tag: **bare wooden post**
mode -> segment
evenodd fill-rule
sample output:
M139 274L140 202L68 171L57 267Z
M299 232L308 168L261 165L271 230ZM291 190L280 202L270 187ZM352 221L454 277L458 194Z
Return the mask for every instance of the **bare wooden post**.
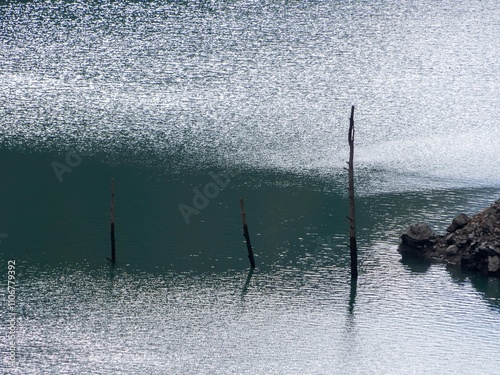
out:
M255 269L255 263L253 251L250 240L247 223L246 220L246 214L244 208L244 200L240 198L240 205L242 217L243 225L244 236L246 241L248 252L248 256L250 261L251 269Z
M355 132L354 127L354 105L351 109L350 123L348 137L348 141L350 149L348 168L349 190L349 215L350 225L349 229L350 245L351 269L351 278L358 278L357 259L357 244L356 237L355 214L354 180L354 170L353 166L354 150L354 136Z
M116 258L115 249L115 227L114 229L115 222L115 218L114 211L115 207L114 200L114 178L112 178L111 189L111 215L110 219L111 223L111 228L110 232L111 238L111 262L115 262Z

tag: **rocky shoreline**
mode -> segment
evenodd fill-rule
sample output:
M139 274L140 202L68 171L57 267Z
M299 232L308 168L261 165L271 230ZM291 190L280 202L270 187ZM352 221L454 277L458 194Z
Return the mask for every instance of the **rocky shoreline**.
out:
M457 215L446 229L447 233L443 235L437 235L427 223L419 222L409 227L401 236L401 243L397 250L404 256L418 257L435 262L442 262L460 267L464 270L479 272L485 275L494 276L500 276L500 199L481 212L471 217L464 214Z

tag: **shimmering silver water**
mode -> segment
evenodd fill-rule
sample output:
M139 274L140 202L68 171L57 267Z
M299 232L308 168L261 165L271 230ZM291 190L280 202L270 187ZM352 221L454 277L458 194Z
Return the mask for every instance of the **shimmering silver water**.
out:
M244 291L246 273L238 272L192 276L131 274L119 269L113 279L106 268L94 271L67 269L36 271L38 282L31 278L23 284L19 340L22 373L169 374L256 373L263 374L306 373L311 374L350 373L401 374L496 374L499 333L498 307L492 308L466 280L453 280L442 267L433 267L423 274L398 265L397 255L381 252L377 260L380 264L369 267L359 282L354 303L350 303L350 290L347 273L335 267L323 267L301 272L293 267L278 267L274 273L254 275Z
M3 334L1 371L11 374L458 374L497 374L500 351L499 280L464 274L438 265L402 262L396 248L400 231L414 221L427 220L440 232L459 211L472 214L500 196L499 120L500 8L497 1L381 1L314 1L279 3L272 1L204 2L28 2L0 5L0 233L10 234L0 242L2 276L9 258L17 258L17 355L14 367L7 361ZM361 275L356 289L350 285L348 252L345 248L345 167L349 109L355 104L356 164ZM178 204L192 200L192 188L209 183L208 170L242 172L187 226L179 214ZM113 269L103 260L108 254L108 180L113 175L117 181L118 264ZM250 201L247 207L258 267L249 279L237 203L242 193ZM63 160L69 149L81 154L83 162L59 183L50 165L55 160ZM8 315L3 303L0 312L3 323Z
M431 1L408 4L393 1L359 2L309 2L289 4L244 1L240 2L189 2L185 4L153 2L33 3L2 6L0 86L2 140L5 144L44 148L78 144L81 150L118 149L124 143L149 148L161 154L183 152L193 159L330 173L343 167L345 156L345 129L351 103L357 106L359 166L454 180L450 186L499 182L498 144L500 134L498 101L500 61L497 43L499 12L496 1L449 1L437 4ZM383 186L396 187L382 177Z

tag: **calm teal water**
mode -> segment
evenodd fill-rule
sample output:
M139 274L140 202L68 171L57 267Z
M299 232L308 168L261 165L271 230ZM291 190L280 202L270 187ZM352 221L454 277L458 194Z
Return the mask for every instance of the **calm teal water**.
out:
M0 6L0 257L3 285L1 289L1 373L19 374L497 374L500 336L500 281L436 265L402 260L396 250L402 229L423 219L441 233L457 213L473 214L500 197L499 54L500 9L496 1L424 1L413 4L390 1L222 2L25 2ZM348 255L346 173L348 116L351 104L356 104L356 176L360 278L351 285ZM239 201L243 196L258 268L251 274L242 232ZM117 263L110 265L109 217L111 177L115 179ZM8 260L16 259L15 307L8 306ZM15 316L15 362L10 361L10 323Z

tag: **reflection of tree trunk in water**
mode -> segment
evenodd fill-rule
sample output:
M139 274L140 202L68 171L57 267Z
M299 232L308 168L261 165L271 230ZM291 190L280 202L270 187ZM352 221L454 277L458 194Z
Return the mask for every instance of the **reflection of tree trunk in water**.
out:
M353 120L354 112L354 106L352 106L351 111L350 124L349 128L348 139L350 150L348 166L349 192L349 215L350 225L349 229L350 245L351 269L351 278L358 278L357 259L357 247L356 238L355 215L354 183L354 172L353 168L354 148L354 118Z
M352 278L351 281L350 289L349 308L349 314L352 314L354 309L356 296L357 292L357 280L356 278Z
M115 277L116 269L116 264L113 262L111 262L109 263L110 267L110 275L109 273L110 277L110 280L113 281Z
M242 290L242 296L246 294L251 278L253 274L254 270L252 267L249 272L246 280Z

